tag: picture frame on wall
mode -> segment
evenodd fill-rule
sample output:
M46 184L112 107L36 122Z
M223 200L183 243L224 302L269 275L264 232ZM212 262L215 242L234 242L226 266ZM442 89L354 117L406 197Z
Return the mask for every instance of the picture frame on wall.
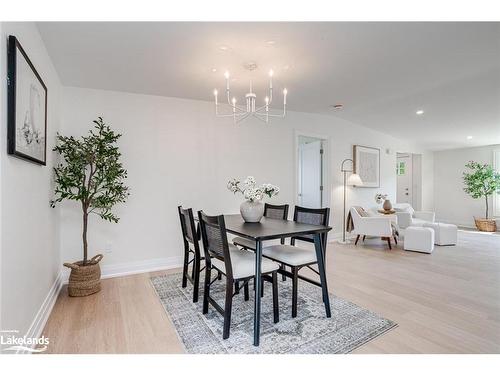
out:
M358 174L363 182L361 187L376 188L380 187L380 148L369 147L358 145L353 145L353 159L354 173Z
M47 130L47 88L28 56L15 36L10 35L8 39L8 138L8 154L42 165L46 165Z

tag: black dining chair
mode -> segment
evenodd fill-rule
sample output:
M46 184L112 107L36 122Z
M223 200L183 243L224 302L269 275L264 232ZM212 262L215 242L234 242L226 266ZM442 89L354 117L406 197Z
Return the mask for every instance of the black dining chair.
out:
M188 279L193 285L193 302L198 302L199 290L200 274L205 268L201 268L201 262L204 258L201 253L199 245L200 235L196 228L193 212L191 208L184 209L182 206L178 206L178 211L181 225L184 247L184 255L182 281L182 288L186 288ZM191 274L189 274L189 265L192 264ZM193 257L191 259L191 253Z
M283 220L287 220L288 216L289 206L288 204L280 205L274 205L265 203L264 208L264 217L269 218ZM234 237L233 240L233 244L241 247L245 249L255 251L255 242L245 238L241 237ZM285 245L285 240L281 238L280 243ZM286 281L286 276L282 274L283 281ZM285 269L285 265L283 263L280 268ZM264 292L264 288L262 288L262 293Z
M274 245L263 248L263 256L270 259L290 267L291 273L280 268L279 273L289 276L292 280L292 317L297 317L298 281L300 279L320 287L322 283L299 274L300 270L305 267L309 268L314 272L319 275L319 271L311 267L318 262L315 250L295 246L296 240L307 242L314 243L314 239L313 235L303 235L291 237L291 245ZM301 223L327 226L329 222L330 208L325 208L315 209L296 206L294 212L294 221ZM325 258L325 252L327 240L327 232L320 235L321 239L323 261Z
M223 330L223 339L227 339L230 333L230 329L232 305L232 298L237 294L233 292L236 286L236 282L243 283L245 295L245 300L249 300L248 282L255 278L255 254L251 252L242 250L233 245L228 243L224 218L224 215L214 216L207 216L200 210L198 214L205 257L205 274L203 308L203 314L207 314L210 304L224 317ZM279 316L277 274L278 264L268 259L262 259L262 279L272 283L273 293L273 311L274 323L279 322ZM211 271L214 269L226 276L225 303L224 309L210 296L210 286L219 279L217 276L211 281Z

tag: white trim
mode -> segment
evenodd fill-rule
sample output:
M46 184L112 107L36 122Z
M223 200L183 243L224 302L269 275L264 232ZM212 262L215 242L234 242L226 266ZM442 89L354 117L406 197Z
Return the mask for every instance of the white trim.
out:
M177 256L173 257L159 258L154 259L107 265L101 265L101 278L104 279L137 274L177 268L182 267L183 261L183 256ZM69 269L64 269L63 283L67 285L70 271Z
M492 216L496 218L500 218L500 194L493 194L492 200L493 202L493 211L492 209L493 214ZM494 170L500 173L500 150L494 150L493 153L493 166Z
M42 334L45 326L54 306L57 299L60 291L63 285L63 272L61 271L56 278L45 299L33 320L32 323L26 333L26 337L35 338L39 338ZM25 354L25 351L17 351L16 354Z

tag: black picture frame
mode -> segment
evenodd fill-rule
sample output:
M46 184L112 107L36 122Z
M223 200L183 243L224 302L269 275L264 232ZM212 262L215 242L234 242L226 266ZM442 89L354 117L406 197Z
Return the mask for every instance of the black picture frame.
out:
M7 75L8 93L7 150L8 154L20 158L45 166L47 154L47 101L48 95L47 88L45 84L16 37L11 34L8 39L8 71ZM18 109L20 100L19 86L20 78L24 85L26 79L31 79L30 91L29 95L30 109L26 109L27 103L22 102L23 107ZM34 77L18 77L19 71L17 64L18 57L22 58L30 69ZM19 128L20 111L25 110L25 115L23 119L23 127ZM43 124L35 123L35 118L38 121L43 118ZM38 91L39 85L43 90L43 94ZM24 142L20 142L20 133ZM35 108L38 116L34 116ZM35 99L33 97L37 98L36 105L34 105ZM42 115L38 112L42 110ZM39 124L39 128L34 126ZM43 129L40 129L41 125L43 125ZM22 97L25 99L26 95Z

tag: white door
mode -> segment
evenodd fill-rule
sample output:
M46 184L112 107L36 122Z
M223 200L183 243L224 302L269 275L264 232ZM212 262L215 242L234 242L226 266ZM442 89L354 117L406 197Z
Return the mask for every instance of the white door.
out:
M304 207L313 208L322 208L322 202L322 145L320 140L307 143L299 144L299 204Z
M408 203L412 204L412 167L411 158L409 154L404 156L398 156L396 169L397 175L397 203Z

